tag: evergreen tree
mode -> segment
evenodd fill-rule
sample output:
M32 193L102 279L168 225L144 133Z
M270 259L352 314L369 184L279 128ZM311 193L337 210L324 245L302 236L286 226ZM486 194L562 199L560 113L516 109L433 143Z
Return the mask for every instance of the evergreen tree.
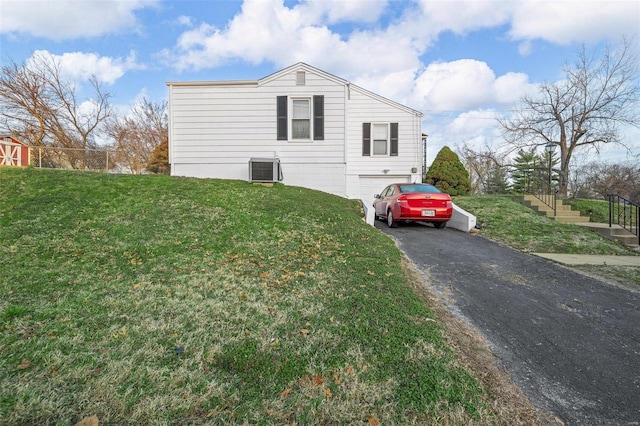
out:
M466 195L470 192L471 185L468 171L467 171L457 155L449 148L445 146L439 152L433 162L426 175L425 182L433 185L442 191L451 195Z
M513 191L520 194L524 194L531 190L533 186L534 176L538 176L538 171L541 166L542 159L536 154L534 149L527 151L520 149L517 154L517 155L514 159L514 168L511 174Z
M496 164L494 164L489 168L486 186L486 194L505 194L510 190L509 185L507 173L506 169Z

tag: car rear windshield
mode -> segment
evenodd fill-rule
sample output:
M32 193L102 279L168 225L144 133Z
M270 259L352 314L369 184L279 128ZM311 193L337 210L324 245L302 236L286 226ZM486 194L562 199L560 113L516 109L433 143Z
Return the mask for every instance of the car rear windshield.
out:
M441 191L433 185L425 184L408 184L404 185L400 185L400 191L403 193L440 193Z

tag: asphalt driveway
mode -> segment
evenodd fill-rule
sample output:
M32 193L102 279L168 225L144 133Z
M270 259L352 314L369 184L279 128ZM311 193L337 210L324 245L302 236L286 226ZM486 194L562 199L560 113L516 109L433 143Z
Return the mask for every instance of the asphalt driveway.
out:
M513 377L514 381L537 407L557 416L569 425L640 425L640 294L601 282L544 259L510 249L480 236L449 229L440 230L424 225L403 225L393 230L380 222L375 222L377 227L397 240L401 248L417 267L430 276L431 285L448 303L453 312L466 318L485 335L493 351Z

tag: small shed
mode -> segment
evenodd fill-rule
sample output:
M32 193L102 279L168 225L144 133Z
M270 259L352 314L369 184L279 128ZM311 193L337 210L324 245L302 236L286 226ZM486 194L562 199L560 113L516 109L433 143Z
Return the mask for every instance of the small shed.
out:
M0 166L28 166L30 163L30 148L26 144L11 136L0 136Z

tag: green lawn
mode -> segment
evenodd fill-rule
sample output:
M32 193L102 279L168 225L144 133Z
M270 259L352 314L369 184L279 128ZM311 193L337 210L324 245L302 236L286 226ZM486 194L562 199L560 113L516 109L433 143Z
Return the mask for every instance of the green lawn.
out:
M452 338L412 285L398 249L388 237L364 223L358 203L319 192L280 185L269 187L236 181L204 180L158 176L128 176L50 170L0 168L0 384L0 424L71 424L95 414L103 424L507 424L514 420L479 373L465 367L449 344Z
M489 238L503 243L523 252L535 252L585 254L620 255L636 255L637 253L616 242L609 240L586 228L577 225L565 224L557 222L532 210L517 202L511 196L489 195L454 197L454 203L477 216L477 223L481 225L481 234Z
M499 374L480 340L475 340L439 305L407 265L392 240L363 221L359 203L315 191L281 185L268 187L244 182L152 176L132 176L0 167L0 352L0 425L71 424L94 414L102 424L434 424L531 424L536 414ZM625 249L590 232L553 223L505 197L457 197L455 202L478 216L482 234L524 251L563 251L574 253L628 254Z

